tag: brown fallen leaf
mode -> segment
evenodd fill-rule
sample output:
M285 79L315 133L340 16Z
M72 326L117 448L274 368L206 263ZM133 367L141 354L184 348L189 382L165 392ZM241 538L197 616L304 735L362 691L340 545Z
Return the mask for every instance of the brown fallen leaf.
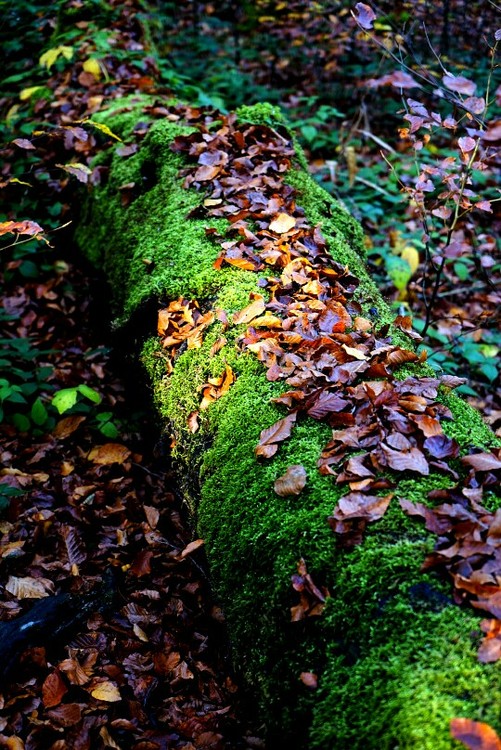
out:
M42 699L43 705L47 708L51 708L60 704L63 697L67 692L68 688L62 677L60 672L56 669L47 676L42 686Z
M461 460L462 462L471 466L476 470L481 471L493 471L501 469L501 458L492 453L480 453L464 456Z
M57 439L64 439L71 435L86 419L86 416L72 415L74 416L69 416L62 419L58 422L52 433Z
M278 444L290 436L297 417L297 415L294 411L278 421L270 427L262 431L260 435L260 440L258 445L255 450L256 456L261 456L265 458L269 458L273 456L278 449Z
M294 495L299 495L305 486L306 485L307 475L306 471L301 464L289 466L284 474L275 481L274 486L275 491L279 496L284 497Z
M101 465L107 465L115 463L122 463L131 455L131 451L124 445L116 443L107 443L100 446L97 446L90 451L87 458L94 463Z
M54 722L60 726L65 727L73 726L79 723L81 719L81 715L82 707L76 703L68 703L66 704L62 704L48 711L47 714Z
M466 718L453 718L450 723L450 731L453 738L461 742L470 750L501 750L501 741L498 735L491 726L483 722L479 722Z
M182 560L191 554L197 549L204 545L204 539L198 539L189 543L181 552L179 556Z
M261 315L265 309L265 301L263 295L255 294L252 302L247 306L233 315L232 319L234 324L248 323L255 318Z
M192 411L189 415L187 420L188 428L191 433L196 433L200 426L198 421L199 413L198 411Z

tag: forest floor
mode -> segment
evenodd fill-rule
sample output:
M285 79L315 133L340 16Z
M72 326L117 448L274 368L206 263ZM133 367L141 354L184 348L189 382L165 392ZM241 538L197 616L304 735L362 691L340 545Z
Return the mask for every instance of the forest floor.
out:
M0 616L3 621L30 611L35 599L41 625L36 627L25 616L23 637L19 636L0 666L3 676L0 700L0 745L11 749L80 750L103 747L155 750L159 748L229 748L264 747L241 719L241 692L232 672L223 614L212 598L203 552L203 540L194 539L169 463L168 437L163 438L147 405L147 396L131 363L112 349L108 326L103 326L105 288L67 259L63 260L53 263L58 272L31 283L6 283L3 300L4 309L16 316L3 323L2 337L27 337L45 353L44 362L53 369L48 381L59 390L84 384L100 395L99 413L82 405L81 413L63 417L50 432L20 433L11 425L1 425L2 484L20 492L10 499L8 512L0 523L2 578ZM43 602L57 601L54 590L70 593L78 611L95 596L88 618L75 615L63 600L56 615L60 625L66 621L63 637L54 638L52 619L43 610ZM112 440L102 436L98 416L112 411L117 434Z

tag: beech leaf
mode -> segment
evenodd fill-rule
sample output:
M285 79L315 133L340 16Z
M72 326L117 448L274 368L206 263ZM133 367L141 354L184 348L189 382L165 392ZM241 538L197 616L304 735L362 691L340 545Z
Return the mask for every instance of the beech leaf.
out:
M493 453L481 453L464 456L461 461L471 466L476 470L481 471L493 471L501 469L501 459Z
M305 486L307 478L307 473L303 466L299 464L289 466L284 474L275 481L274 486L275 491L279 496L284 497L294 495L299 495Z
M296 224L296 219L293 217L285 213L281 213L270 223L269 227L270 231L280 234L286 233L292 229Z
M362 28L367 30L372 29L373 25L373 21L376 19L376 15L370 6L366 4L362 3L357 3L355 6L356 13L357 14L353 13L354 17L357 22Z
M443 84L450 90L456 93L472 96L475 92L476 88L476 84L463 76L444 75L442 79Z
M255 450L256 455L268 458L273 456L276 452L278 448L277 444L290 437L294 425L297 417L296 413L294 412L279 420L270 427L262 431L260 435L260 440L258 445Z
M501 740L493 728L489 725L483 722L479 722L466 718L453 718L450 723L450 731L453 738L461 742L470 750L501 750Z

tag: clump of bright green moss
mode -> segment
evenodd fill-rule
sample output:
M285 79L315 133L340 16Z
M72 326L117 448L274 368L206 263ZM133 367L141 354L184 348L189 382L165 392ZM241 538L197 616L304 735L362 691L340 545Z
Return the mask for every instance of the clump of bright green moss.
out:
M500 731L501 666L479 664L476 658L479 617L451 602L449 584L419 570L425 554L433 548L433 537L398 507L398 496L425 502L430 488L451 486L451 478L438 475L426 478L403 474L386 517L368 529L365 543L351 551L338 550L326 519L345 490L331 478L319 475L316 461L331 432L327 426L303 417L272 460L257 460L254 453L260 432L285 414L270 401L284 386L267 381L265 370L253 354L239 350L238 337L243 328L230 325L224 334L229 343L214 356L209 352L222 327L215 321L200 348L183 351L177 358L173 375L167 377L161 347L154 337L145 342L141 356L153 384L157 407L176 441L174 455L199 534L204 538L215 591L225 608L236 666L259 701L261 719L267 723L271 743L321 750L451 750L458 745L449 737L449 720L457 715L489 722ZM85 252L103 265L114 288L117 317L124 322L147 298L156 297L163 302L182 295L230 313L245 306L258 277L247 272L212 269L219 247L206 237L205 228L212 225L225 232L225 221L186 218L187 213L201 202L204 195L183 189L177 174L183 162L168 149L171 139L183 130L179 124L159 120L152 125L137 154L127 158L112 155L109 181L93 192L77 238ZM351 217L298 168L288 176L311 223L320 223L333 256L361 278L360 302L379 308L382 322L391 322L391 313L363 266L361 230ZM328 587L331 595L322 616L291 623L290 609L299 600L290 583L301 556L317 584ZM441 396L457 419L447 429L463 446L492 444L492 435L469 406L451 394ZM200 413L200 430L191 433L186 418L200 406L200 389L210 376L221 373L228 364L237 378L227 394ZM305 466L308 482L300 497L281 498L273 491L273 481L295 462ZM103 115L103 121L126 137L141 109ZM240 108L239 118L272 124L277 118L272 106ZM127 207L121 206L120 187L134 181L138 193ZM319 687L312 691L301 682L301 671L319 675ZM420 372L407 365L407 375Z

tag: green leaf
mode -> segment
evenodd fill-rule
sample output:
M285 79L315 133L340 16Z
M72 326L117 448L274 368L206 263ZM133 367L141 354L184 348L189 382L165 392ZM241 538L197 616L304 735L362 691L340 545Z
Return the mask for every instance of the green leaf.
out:
M316 127L312 125L303 125L300 129L302 135L306 141L310 144L316 139L318 132Z
M99 430L105 437L113 439L119 437L119 432L115 425L111 422L107 422L99 426Z
M479 369L486 378L491 382L495 381L498 376L498 369L495 364L490 363L486 363L481 365Z
M31 418L34 423L39 426L43 425L47 421L48 413L45 407L40 398L37 398L32 407L31 412Z
M78 387L69 388L63 389L55 393L52 399L52 404L57 410L61 414L65 413L75 405L77 401L78 391Z
M30 430L31 424L29 419L24 415L19 413L15 413L12 417L12 421L15 427L21 432L26 432Z
M102 399L101 395L97 391L84 384L82 384L77 387L77 389L80 394L96 404L100 403Z

